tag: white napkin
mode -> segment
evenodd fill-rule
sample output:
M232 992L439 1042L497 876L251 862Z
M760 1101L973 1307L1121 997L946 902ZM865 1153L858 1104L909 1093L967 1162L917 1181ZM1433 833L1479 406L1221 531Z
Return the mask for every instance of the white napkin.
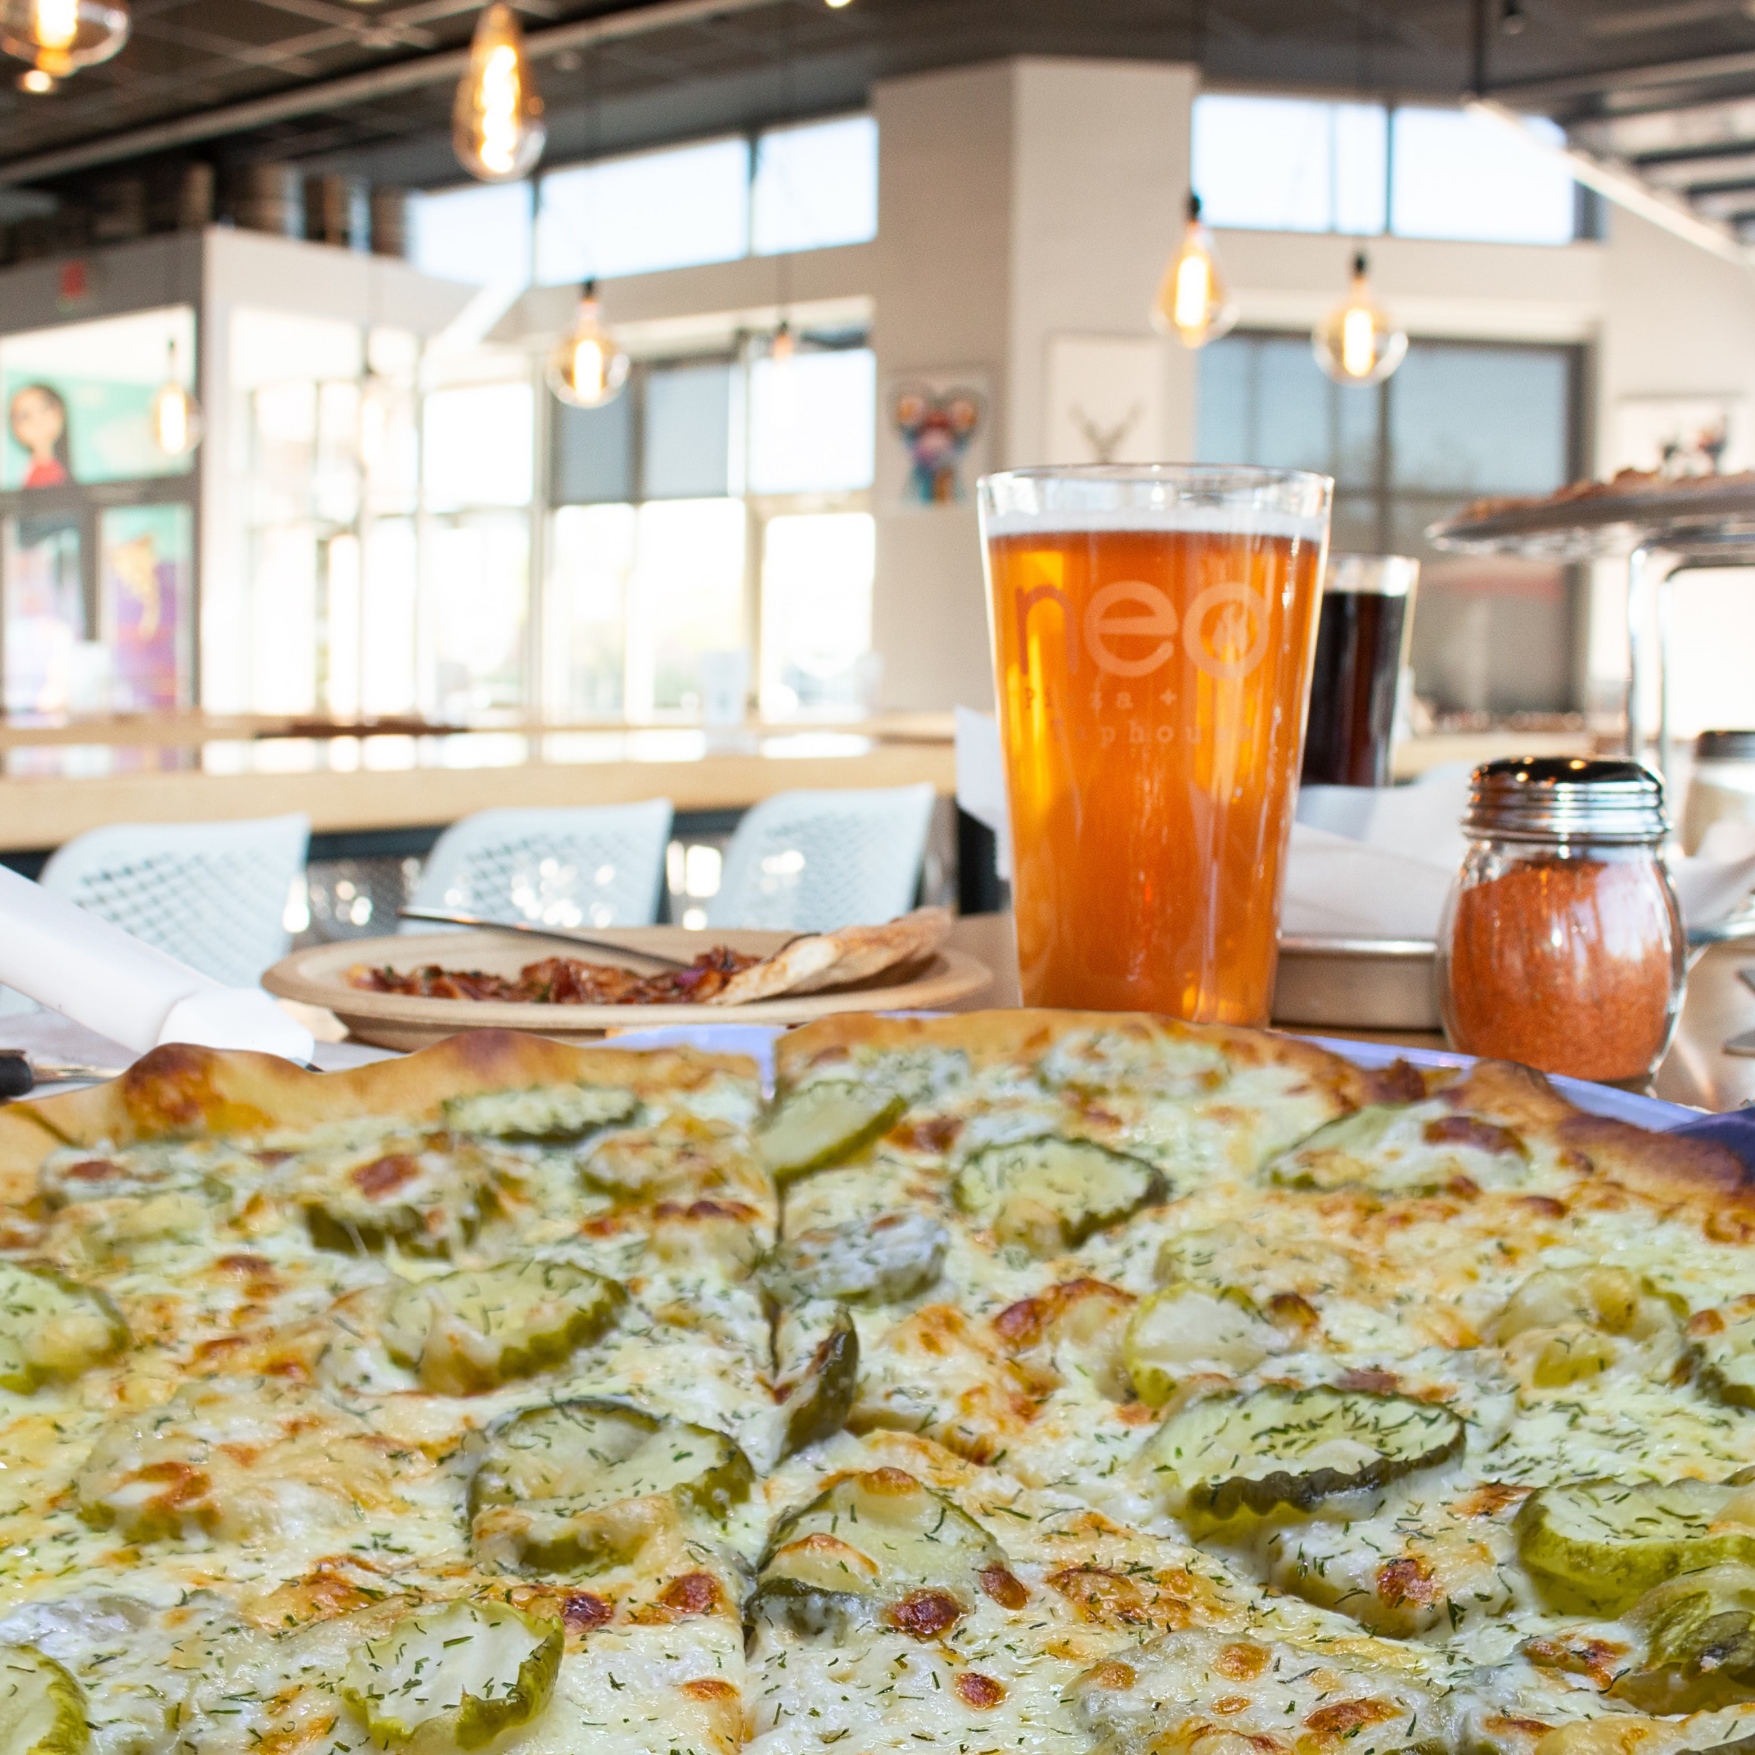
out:
M1454 869L1294 821L1281 914L1281 933L1289 937L1324 936L1433 941Z
M994 832L997 842L996 857L998 876L1008 882L1011 876L1009 813L999 732L996 718L958 705L953 716L958 807Z
M0 867L0 983L138 1053L167 1042L259 1051L310 1063L314 1038L260 989L230 989L17 874Z
M1435 939L1445 896L1467 847L1459 825L1468 803L1470 764L1458 763L1437 766L1412 785L1382 789L1307 787L1298 801L1282 916L1282 931L1288 934L1330 934ZM1686 925L1691 929L1716 924L1741 908L1755 883L1755 824L1725 820L1712 826L1694 858L1672 851L1667 862Z
M1460 824L1467 807L1472 763L1436 765L1412 784L1387 788L1303 787L1296 808L1282 907L1281 931L1288 936L1342 936L1434 940L1449 886L1467 850ZM1720 922L1743 905L1755 884L1755 823L1726 820L1713 824L1694 858L1672 852L1668 865L1685 921L1692 929ZM990 716L959 707L955 713L958 805L994 830L999 839L1002 876L1009 877L1009 825L997 722Z

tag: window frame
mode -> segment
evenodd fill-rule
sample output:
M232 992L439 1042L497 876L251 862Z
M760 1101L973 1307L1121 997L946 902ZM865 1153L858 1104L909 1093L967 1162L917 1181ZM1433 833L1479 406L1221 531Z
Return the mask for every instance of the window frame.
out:
M1339 226L1331 209L1329 225L1321 229L1266 227L1230 222L1220 216L1207 216L1215 230L1262 231L1301 236L1336 236L1354 238L1394 238L1413 243L1466 243L1517 248L1560 249L1577 243L1600 241L1604 235L1604 208L1600 196L1574 179L1572 236L1553 243L1516 240L1437 238L1422 234L1403 234L1394 229L1397 113L1404 110L1464 111L1462 106L1432 102L1403 102L1341 94L1318 95L1307 92L1221 86L1200 89L1193 102L1197 106L1205 98L1289 100L1337 107L1366 105L1383 111L1385 145L1381 199L1383 225L1375 231L1359 231Z
M538 491L532 509L540 530L540 576L533 545L532 661L525 670L531 680L533 716L553 722L565 709L549 696L552 679L540 660L542 623L554 585L548 549L554 515L567 505L642 505L674 503L670 500L649 501L645 480L646 394L650 377L666 368L692 364L727 364L733 369L732 418L735 427L726 497L740 501L744 508L743 617L744 645L750 660L746 707L759 713L763 657L763 566L768 522L779 516L818 513L874 513L875 488L755 494L746 485L752 403L748 388L750 368L766 352L767 336L745 332L733 347L633 359L623 394L633 397L629 427L631 496L626 500L564 500L555 496L555 442L562 414L551 396L538 417ZM869 334L850 332L810 343L809 351L845 351L870 348ZM660 709L638 723L693 725L700 722L699 714L686 709ZM623 717L604 723L628 724L625 689ZM624 640L632 606L624 606ZM805 715L796 724L822 723Z

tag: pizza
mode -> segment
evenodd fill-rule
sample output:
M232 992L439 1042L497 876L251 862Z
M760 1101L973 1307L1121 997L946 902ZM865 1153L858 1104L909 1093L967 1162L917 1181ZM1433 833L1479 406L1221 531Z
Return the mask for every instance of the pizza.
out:
M1755 1747L1755 1186L1728 1153L1579 1113L1539 1076L1508 1065L1371 1071L1274 1034L1129 1016L1018 1011L939 1019L834 1018L781 1039L771 1096L748 1060L679 1050L638 1053L483 1031L352 1072L317 1075L262 1057L163 1047L111 1084L0 1111L0 1743L7 1755L706 1755L950 1751L969 1755L1743 1755Z
M887 922L798 935L764 958L717 944L685 965L645 974L624 966L556 956L526 964L515 978L430 964L403 971L391 966L357 965L346 974L349 985L365 991L432 999L582 1005L710 1004L731 1005L873 984L897 985L919 974L949 938L953 918L945 908L923 907Z

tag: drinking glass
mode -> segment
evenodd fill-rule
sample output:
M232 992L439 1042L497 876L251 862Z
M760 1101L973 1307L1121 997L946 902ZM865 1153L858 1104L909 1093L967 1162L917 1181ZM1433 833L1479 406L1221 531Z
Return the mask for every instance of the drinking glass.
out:
M1335 555L1329 559L1319 618L1301 783L1373 787L1390 786L1397 694L1410 643L1419 561L1407 556Z
M1300 760L1333 482L1313 473L1238 467L1153 465L1026 469L984 478L979 486L991 632L1011 816L1015 912L1024 1003L1105 1010L1152 1010L1194 1020L1262 1025L1270 1016L1282 876Z

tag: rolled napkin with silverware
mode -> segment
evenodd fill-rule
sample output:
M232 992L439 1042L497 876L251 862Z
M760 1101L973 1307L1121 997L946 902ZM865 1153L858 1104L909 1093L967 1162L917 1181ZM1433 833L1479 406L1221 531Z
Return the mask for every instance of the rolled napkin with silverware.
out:
M0 867L0 983L138 1053L171 1042L219 1048L254 1050L309 1064L314 1050L314 1038L262 989L229 988L10 870Z

